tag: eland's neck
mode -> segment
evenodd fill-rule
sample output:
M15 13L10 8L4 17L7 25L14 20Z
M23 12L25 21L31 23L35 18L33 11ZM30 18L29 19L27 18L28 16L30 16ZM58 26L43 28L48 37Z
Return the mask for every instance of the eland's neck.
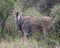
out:
M16 16L15 19L16 22L18 22L18 16Z
M17 16L15 17L16 25L18 25L20 18L20 16Z

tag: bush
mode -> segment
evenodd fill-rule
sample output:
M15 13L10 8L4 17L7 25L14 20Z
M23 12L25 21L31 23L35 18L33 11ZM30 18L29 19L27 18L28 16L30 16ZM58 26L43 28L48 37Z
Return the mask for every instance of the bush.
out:
M0 37L1 39L4 35L2 34L6 33L4 31L5 24L7 19L11 13L13 8L14 8L14 0L2 0L0 6L0 24L1 22L0 26L1 30L0 28Z
M54 18L54 28L55 28L53 32L56 39L56 40L60 42L59 39L60 41L60 3L59 3L55 5L51 12L51 14Z

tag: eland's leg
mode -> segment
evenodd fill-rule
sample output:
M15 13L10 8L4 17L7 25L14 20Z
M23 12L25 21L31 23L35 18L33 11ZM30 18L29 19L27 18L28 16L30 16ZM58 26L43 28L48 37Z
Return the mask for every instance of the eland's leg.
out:
M42 37L46 38L47 36L48 35L46 26L45 26L41 29L43 29L44 36Z
M22 30L24 34L24 38L26 39L29 33L29 28L28 21L25 21L22 26Z

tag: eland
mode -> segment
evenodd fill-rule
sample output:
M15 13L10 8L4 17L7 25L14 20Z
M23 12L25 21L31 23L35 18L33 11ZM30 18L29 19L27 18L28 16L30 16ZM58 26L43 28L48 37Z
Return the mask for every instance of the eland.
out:
M16 25L17 29L21 30L24 34L25 39L29 34L29 33L38 31L38 32L42 31L44 34L45 37L48 31L51 27L53 22L53 18L48 16L42 16L41 19L38 19L32 16L23 16L22 13L16 12L15 11L15 15Z

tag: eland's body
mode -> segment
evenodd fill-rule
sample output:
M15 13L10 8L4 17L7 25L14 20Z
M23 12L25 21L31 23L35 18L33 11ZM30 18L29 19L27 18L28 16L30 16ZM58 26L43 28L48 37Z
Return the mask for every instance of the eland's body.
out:
M16 17L15 17L17 29L21 30L24 34L25 38L30 32L35 31L40 31L38 32L43 31L44 33L45 36L48 30L49 30L52 25L52 17L48 17L48 16L41 17L41 19L35 19L34 17L30 16L21 16L23 15L18 13L20 12L17 12L15 13Z

